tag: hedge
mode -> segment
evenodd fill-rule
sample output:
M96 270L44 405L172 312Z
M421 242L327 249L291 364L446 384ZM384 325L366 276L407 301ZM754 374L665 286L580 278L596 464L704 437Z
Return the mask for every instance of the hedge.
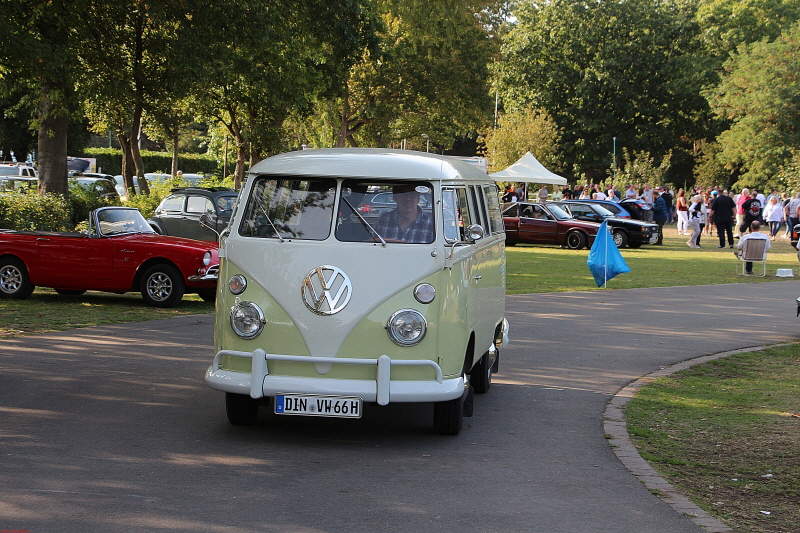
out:
M184 173L201 173L207 175L222 175L222 165L213 157L202 154L180 154L179 159L179 169ZM121 174L122 158L122 150L110 148L86 148L79 157L95 158L97 162L97 168L106 174L117 175ZM146 172L157 172L170 173L172 162L172 154L166 152L142 151L141 153Z

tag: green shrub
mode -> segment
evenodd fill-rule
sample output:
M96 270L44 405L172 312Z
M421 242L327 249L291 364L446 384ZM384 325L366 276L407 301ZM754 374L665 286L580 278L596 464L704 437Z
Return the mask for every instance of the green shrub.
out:
M138 208L145 219L152 217L155 210L160 203L166 196L170 194L171 189L178 187L185 186L181 181L176 178L171 179L163 182L149 183L150 195L142 195L142 194L130 196L126 202L126 206Z
M73 228L71 207L69 203L63 196L52 194L41 196L34 194L5 193L0 195L0 227L8 229L19 230L68 231Z
M69 203L71 216L70 217L72 228L83 221L88 220L90 212L97 208L112 205L120 205L119 201L114 201L101 197L99 192L90 186L79 184L72 181L69 185Z

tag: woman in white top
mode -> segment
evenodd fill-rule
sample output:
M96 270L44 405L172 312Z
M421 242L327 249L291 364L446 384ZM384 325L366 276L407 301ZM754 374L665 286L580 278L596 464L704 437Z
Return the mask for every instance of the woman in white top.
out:
M699 240L701 229L700 225L703 219L703 210L704 206L700 195L694 195L691 200L692 202L687 210L689 226L692 230L692 234L687 244L691 248L699 248L698 240Z
M773 195L769 199L768 203L765 207L762 215L765 221L769 223L770 229L770 238L773 242L784 218L784 214L783 207L778 200L777 196Z

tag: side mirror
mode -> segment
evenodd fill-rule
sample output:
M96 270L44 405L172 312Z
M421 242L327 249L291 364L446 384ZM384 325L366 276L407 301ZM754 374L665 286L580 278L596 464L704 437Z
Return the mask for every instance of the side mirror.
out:
M484 237L485 232L481 225L477 224L473 224L466 228L466 233L467 239L471 242L475 242L480 239Z
M207 211L201 215L199 219L200 226L205 230L214 232L219 238L219 233L216 231L212 217L213 213Z

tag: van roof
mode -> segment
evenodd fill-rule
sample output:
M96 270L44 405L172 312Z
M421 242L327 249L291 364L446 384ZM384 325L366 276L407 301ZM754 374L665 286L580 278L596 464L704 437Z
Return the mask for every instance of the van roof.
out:
M453 157L407 150L399 150L368 148L337 149L333 148L296 151L273 156L258 163L247 172L252 176L261 174L303 176L330 176L354 178L376 178L418 180L448 180L493 181L488 175L477 167Z

